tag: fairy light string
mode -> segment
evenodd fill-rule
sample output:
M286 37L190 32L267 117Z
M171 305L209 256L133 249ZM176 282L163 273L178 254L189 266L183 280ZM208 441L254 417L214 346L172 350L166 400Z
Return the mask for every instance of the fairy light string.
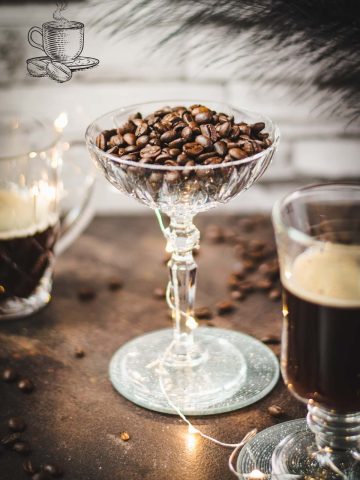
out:
M172 401L167 392L164 384L163 377L166 372L165 365L166 359L171 353L176 341L172 340L161 357L147 366L152 369L156 366L159 377L159 382L161 390L169 405L187 425L189 435L198 435L207 440L222 447L233 449L228 461L228 465L231 472L237 477L244 480L265 480L270 477L264 474L259 470L255 470L248 474L239 474L234 467L234 462L237 454L244 445L256 435L258 429L253 429L246 434L239 443L230 443L224 442L204 433L196 427L190 421L176 404ZM174 305L173 298L177 299L173 291L173 286L169 280L166 291L166 301L171 310L177 309L178 313L186 318L187 326L192 329L197 328L198 324L192 316L183 311L179 311L178 305ZM160 212L157 208L155 212L162 232L166 239L168 235Z

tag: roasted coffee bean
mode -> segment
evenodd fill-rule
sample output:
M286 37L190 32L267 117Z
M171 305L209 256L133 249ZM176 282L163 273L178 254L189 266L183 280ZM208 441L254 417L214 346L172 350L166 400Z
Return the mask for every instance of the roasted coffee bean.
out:
M118 147L118 146L123 144L123 137L121 135L117 134L118 135L113 135L110 139L108 143L110 146L114 147Z
M132 120L133 121L137 119L142 119L142 113L140 112L136 112L134 113L129 116L129 120Z
M276 260L270 260L266 262L265 262L260 265L258 269L259 273L260 273L267 276L271 278L277 278L279 275L279 268L278 261Z
M204 164L209 165L214 165L222 163L222 159L219 157L214 156L209 158L204 161Z
M132 146L127 146L124 150L124 151L126 154L131 153L137 152L139 149L139 147L135 145L130 145Z
M190 142L192 143L186 143L183 147L184 152L188 155L191 156L196 156L202 153L203 152L203 148L200 144L195 142Z
M202 111L204 112L197 113L195 116L195 121L199 124L203 124L210 123L213 119L213 115L211 111Z
M276 405L272 405L268 407L268 411L269 415L273 416L274 417L279 417L285 414L284 413L283 409L280 406Z
M272 282L270 279L266 278L261 278L263 279L258 279L254 284L255 288L259 290L269 290L272 286Z
M193 137L194 132L193 131L189 126L187 126L182 129L181 134L182 138L187 142L191 140Z
M195 317L198 319L211 319L212 317L212 313L209 307L203 306L205 307L199 307L195 308L194 313Z
M231 290L237 290L239 286L239 280L235 275L231 274L228 278L227 283L228 288Z
M54 478L58 478L63 476L63 471L58 465L50 464L46 464L42 466L42 471L48 474L52 477Z
M193 105L189 107L190 110L192 114L193 115L195 116L200 113L205 113L210 112L210 109L208 107L198 104L200 105Z
M114 155L118 155L119 151L119 148L117 146L113 146L115 147L111 147L108 151L107 149L106 153Z
M187 165L185 164L189 161L190 161L186 154L184 153L180 153L177 157L177 163L181 166Z
M175 160L171 159L165 161L165 165L170 166L177 166L177 162Z
M168 144L170 148L172 148L181 149L183 146L185 142L184 139L180 138L179 138L172 141Z
M254 290L254 285L252 281L248 280L239 280L239 290L241 290L243 292L248 293Z
M170 184L173 184L178 183L181 178L181 175L179 171L173 170L175 171L170 171L166 172L165 177L165 181Z
M221 137L228 137L229 134L231 130L231 125L228 121L216 126L216 129L218 133Z
M231 298L236 301L242 301L246 299L246 295L243 291L237 290L233 290L230 295L231 295Z
M96 296L96 292L93 288L89 287L83 287L79 289L77 293L78 299L85 302L85 301L89 301L94 299Z
M209 138L212 142L216 142L216 141L218 138L218 134L214 125L212 124L204 124L200 126L200 130L202 134L203 135Z
M231 313L235 308L235 306L233 302L229 300L225 300L223 301L217 302L215 306L216 306L217 313L220 315Z
M6 368L2 371L1 378L4 382L11 383L18 379L18 374L14 368L9 367L7 368Z
M184 121L188 124L192 123L193 121L194 123L194 118L190 112L185 112L182 117Z
M143 136L139 136L136 141L136 146L139 146L137 147L142 148L146 146L146 145L149 141L150 140L148 135L141 135Z
M21 436L19 432L15 433L8 434L1 438L0 443L3 447L8 448L12 447L16 442L20 440Z
M31 450L30 445L27 441L19 440L20 441L16 441L12 446L12 450L22 455L27 455L29 454Z
M20 390L24 393L31 393L34 389L34 385L32 381L26 378L20 379L17 385L19 389Z
M166 296L166 292L164 288L159 287L154 289L153 294L155 298L163 300Z
M227 149L227 144L223 141L219 141L214 144L214 147L217 153L221 156L225 156L227 152L228 148Z
M269 292L268 296L270 300L275 301L279 300L281 297L281 290L278 288L274 288Z
M260 339L264 344L273 345L277 345L281 343L281 341L279 337L272 335L267 335L269 336L265 336Z
M240 135L245 135L250 136L251 132L251 130L250 126L245 123L240 123L238 126L240 131Z
M161 148L159 146L153 145L155 146L148 146L142 149L140 152L141 157L148 157L153 158L158 156L161 152Z
M256 265L256 263L252 260L248 259L244 259L243 261L243 265L244 267L247 271L251 271L255 269Z
M134 133L125 133L123 136L124 141L129 145L136 145L136 137Z
M39 472L40 471L40 467L37 465L31 460L25 460L22 465L24 472L28 475L33 475Z
M246 158L247 156L245 152L242 149L238 148L230 148L229 153L232 158L236 160L240 160Z
M177 134L175 130L169 130L165 132L160 136L160 140L165 143L168 143L174 140L177 136Z
M107 143L107 138L103 132L96 137L96 146L101 149L104 150L106 149Z
M256 134L260 133L265 127L265 123L261 122L258 122L250 126L251 130Z
M197 157L197 158L200 162L204 162L206 160L215 156L215 152L211 151L211 152L202 153L202 154Z
M211 142L210 138L203 135L198 135L197 137L196 135L195 142L197 143L204 147L206 149L207 149L212 146L212 142Z
M141 121L138 125L136 130L135 133L136 136L139 137L146 134L148 130L148 124L144 122Z
M250 142L244 142L244 144L242 145L242 149L245 153L247 155L245 156L254 154L254 145Z
M85 351L84 349L80 347L76 347L74 353L75 358L79 358L77 359L84 358L85 356Z
M10 417L8 421L8 428L14 432L23 432L26 428L26 424L23 418L19 417Z
M181 150L180 150L176 148L170 148L169 153L172 157L177 157L181 154Z

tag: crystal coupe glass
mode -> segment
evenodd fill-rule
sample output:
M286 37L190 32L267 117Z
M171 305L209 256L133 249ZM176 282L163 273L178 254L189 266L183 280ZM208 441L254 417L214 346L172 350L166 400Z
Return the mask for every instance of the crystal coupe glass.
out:
M282 423L261 432L243 449L238 460L238 472L248 472L256 467L266 473L286 475L290 478L317 480L360 480L360 356L359 352L360 320L360 185L331 183L306 187L292 193L276 204L273 213L283 289L283 304L282 373L289 391L298 399L307 404L308 412L307 418Z
M272 143L268 148L246 159L214 165L197 165L189 167L139 163L123 160L96 147L96 137L104 130L118 127L127 121L129 115L138 112L147 115L169 104L173 106L181 104L190 105L196 102L178 101L156 102L134 105L113 111L94 121L87 129L86 140L92 158L109 181L122 192L170 218L169 227L163 229L167 242L167 251L172 254L168 264L170 275L168 291L168 302L172 309L173 329L165 329L138 337L121 347L113 356L110 366L110 378L115 388L124 396L137 404L159 412L174 413L174 405L187 414L210 414L233 410L252 403L267 394L274 386L278 378L278 363L271 351L260 342L246 335L236 332L214 328L198 328L193 316L197 267L193 255L193 249L198 248L200 234L193 222L194 215L227 202L252 185L264 173L270 162L278 143L279 135L277 127L267 118L262 115L243 110L237 110L225 104L204 102L209 107L235 117L235 121L244 121L248 123L263 121Z

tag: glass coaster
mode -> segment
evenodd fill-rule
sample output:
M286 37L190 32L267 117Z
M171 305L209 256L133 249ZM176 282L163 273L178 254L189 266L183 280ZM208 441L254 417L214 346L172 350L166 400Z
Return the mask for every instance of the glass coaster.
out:
M232 411L252 404L264 397L273 389L279 378L279 363L273 352L261 342L250 336L231 330L201 327L195 331L195 342L207 353L201 357L202 361L190 367L183 363L162 370L161 376L163 387L171 401L186 415L208 415ZM123 345L113 356L109 367L110 379L115 389L130 401L145 408L163 413L176 414L166 398L160 384L158 358L166 350L173 338L173 329L164 329L137 337Z

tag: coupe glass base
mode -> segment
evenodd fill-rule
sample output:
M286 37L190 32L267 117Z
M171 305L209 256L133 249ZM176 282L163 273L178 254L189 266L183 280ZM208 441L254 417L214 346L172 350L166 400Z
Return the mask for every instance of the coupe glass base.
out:
M262 431L241 450L237 463L237 473L245 479L256 469L265 474L271 474L271 478L288 480L295 479L328 480L356 480L360 478L360 462L356 462L349 452L340 452L334 455L335 463L331 464L327 452L320 453L315 442L315 436L308 427L305 419L299 419L278 424Z
M250 405L267 395L275 385L279 377L279 367L277 359L271 350L259 341L245 334L223 329L202 327L194 331L194 343L199 352L197 359L191 358L176 362L159 361L173 339L173 329L165 329L140 336L122 346L114 355L110 364L110 379L115 389L130 401L143 407L163 413L177 414L166 397L186 415L208 415L232 411Z

